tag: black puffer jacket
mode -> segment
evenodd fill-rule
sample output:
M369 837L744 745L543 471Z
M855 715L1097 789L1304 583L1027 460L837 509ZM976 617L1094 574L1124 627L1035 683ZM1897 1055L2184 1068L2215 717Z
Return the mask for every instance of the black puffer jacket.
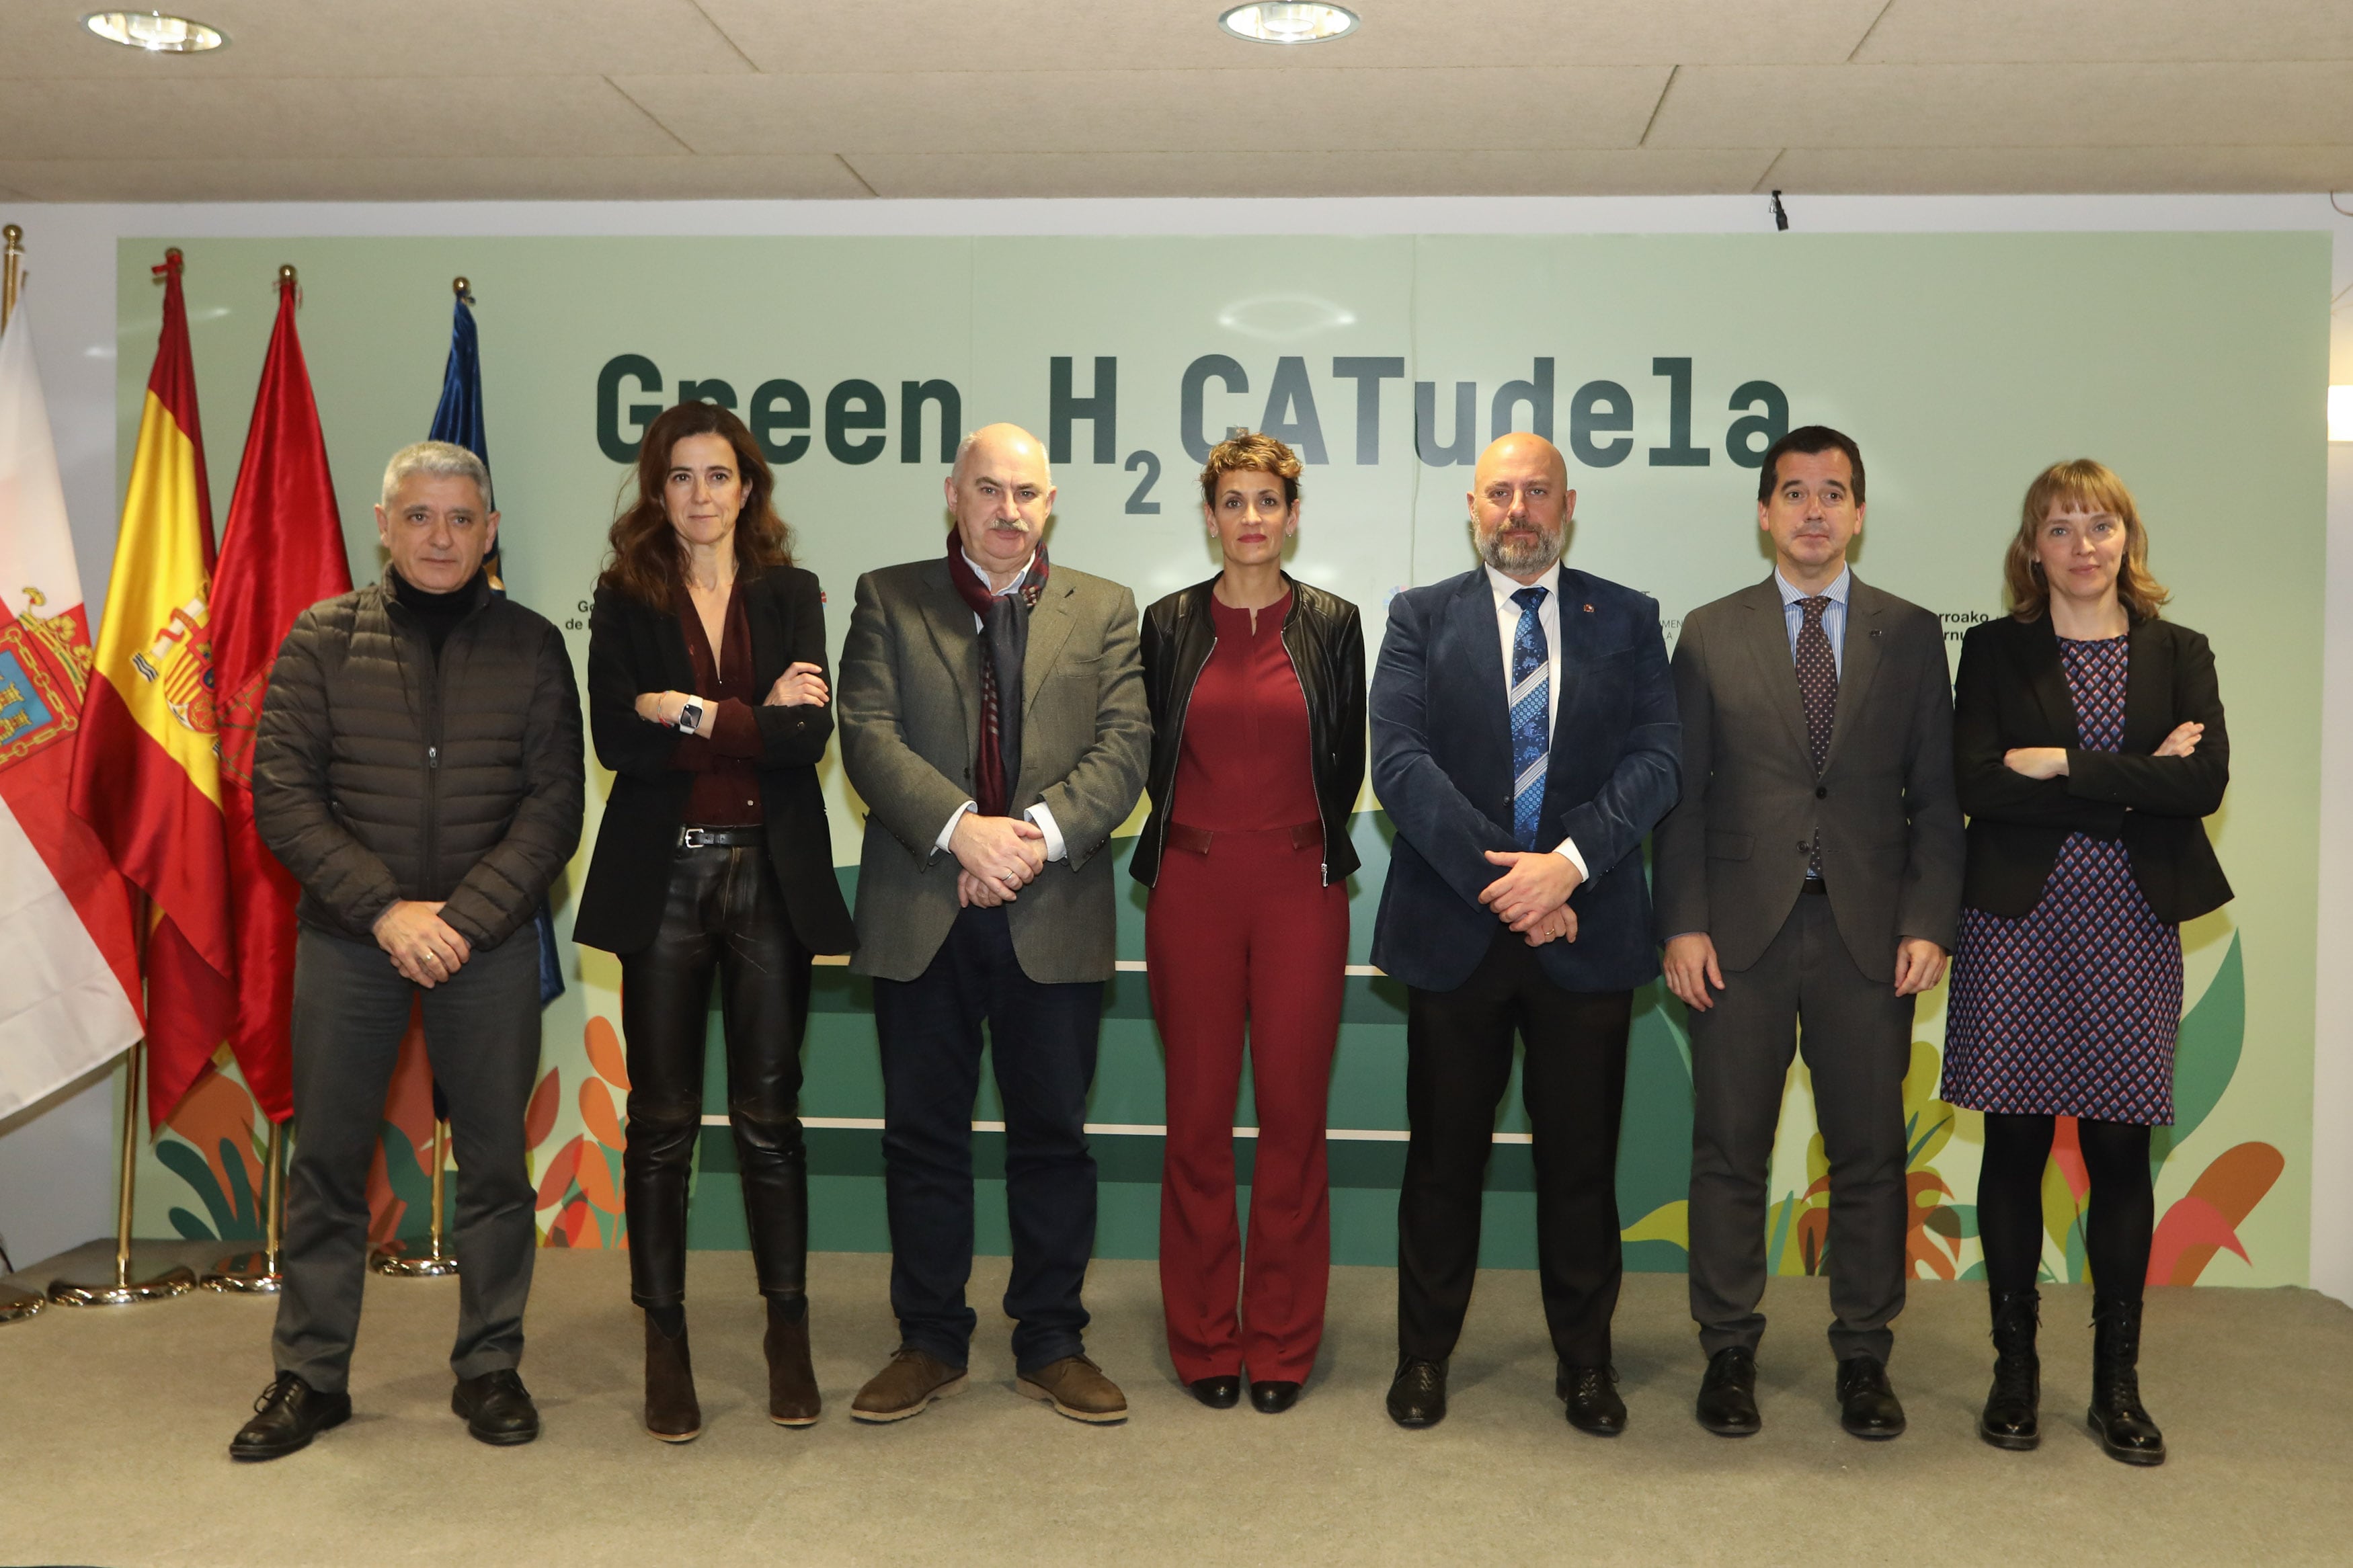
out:
M469 586L473 601L436 659L424 627L394 596L389 574L384 582L311 606L296 620L273 668L255 743L254 808L259 836L304 889L298 918L362 941L395 900L446 900L441 918L475 946L493 947L531 920L579 841L585 797L582 720L572 664L557 628L534 612L492 594L480 575Z
M1293 599L1282 627L1282 640L1302 687L1309 714L1314 784L1324 837L1323 882L1327 887L1357 870L1360 860L1348 837L1349 820L1365 776L1366 744L1365 656L1359 613L1354 604L1284 574ZM1154 735L1146 789L1153 805L1131 862L1131 875L1149 887L1155 883L1166 837L1186 713L1195 683L1217 642L1210 607L1214 578L1162 598L1143 612L1140 649Z

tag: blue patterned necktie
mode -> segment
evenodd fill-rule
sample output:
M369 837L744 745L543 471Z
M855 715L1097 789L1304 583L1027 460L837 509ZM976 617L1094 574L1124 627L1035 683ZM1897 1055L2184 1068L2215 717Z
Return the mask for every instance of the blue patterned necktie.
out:
M1511 595L1523 610L1514 638L1510 704L1514 773L1514 798L1515 839L1525 850L1537 850L1549 747L1550 703L1547 644L1538 614L1548 590L1528 586Z

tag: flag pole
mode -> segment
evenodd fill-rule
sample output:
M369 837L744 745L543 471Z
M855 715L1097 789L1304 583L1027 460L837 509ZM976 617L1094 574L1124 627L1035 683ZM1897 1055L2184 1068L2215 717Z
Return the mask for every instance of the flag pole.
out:
M261 1250L235 1253L219 1259L200 1281L206 1289L224 1293L274 1293L281 1289L280 1256L285 1198L284 1183L287 1124L272 1121L268 1136L263 1199L263 1246Z
M4 330L15 310L22 281L22 247L23 230L19 225L10 224L0 228L0 330Z
M195 1275L185 1266L174 1266L147 1279L132 1279L132 1236L139 1131L138 1119L146 1043L142 1037L125 1056L126 1065L115 1261L112 1281L83 1285L60 1279L50 1284L49 1300L64 1306L120 1306L185 1294L195 1286Z
M436 1278L456 1275L459 1269L456 1258L444 1249L445 1181L450 1129L447 1121L437 1119L433 1126L430 1185L430 1215L427 1250L421 1255L411 1256L406 1244L396 1239L376 1251L370 1262L375 1272L391 1277Z

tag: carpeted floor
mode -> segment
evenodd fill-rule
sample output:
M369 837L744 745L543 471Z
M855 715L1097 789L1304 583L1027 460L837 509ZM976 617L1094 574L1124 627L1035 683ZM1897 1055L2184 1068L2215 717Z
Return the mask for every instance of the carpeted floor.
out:
M1336 1271L1323 1361L1299 1407L1280 1417L1200 1408L1176 1384L1162 1345L1153 1264L1098 1263L1090 1280L1092 1353L1128 1391L1134 1416L1124 1428L1089 1429L1015 1395L998 1296L1006 1263L981 1259L973 1299L984 1307L968 1392L905 1424L876 1429L847 1419L848 1399L893 1346L883 1257L827 1254L812 1259L815 1342L828 1412L816 1429L787 1432L764 1419L759 1305L744 1254L694 1254L690 1317L707 1431L691 1446L658 1445L637 1426L640 1331L618 1254L541 1252L524 1372L547 1425L538 1444L506 1451L473 1444L447 1407L455 1282L372 1280L350 1424L285 1461L233 1467L224 1447L267 1377L270 1300L205 1295L133 1309L51 1310L0 1331L0 1563L92 1564L658 1563L2348 1563L2353 1542L2353 1310L2306 1290L2162 1289L2150 1301L2144 1390L2174 1452L2166 1467L2138 1471L2106 1460L2081 1424L2089 1363L2088 1300L2074 1288L2045 1294L2045 1443L2031 1455L1987 1448L1971 1426L1989 1364L1979 1287L1915 1284L1892 1368L1912 1429L1894 1444L1862 1444L1836 1427L1820 1280L1777 1281L1759 1373L1764 1433L1730 1442L1699 1429L1689 1411L1700 1365L1679 1276L1630 1275L1616 1324L1630 1431L1615 1442L1581 1436L1562 1420L1532 1273L1485 1275L1452 1370L1451 1418L1426 1433L1396 1430L1380 1407L1393 1360L1394 1276L1381 1268ZM31 1272L103 1274L111 1250L93 1247Z

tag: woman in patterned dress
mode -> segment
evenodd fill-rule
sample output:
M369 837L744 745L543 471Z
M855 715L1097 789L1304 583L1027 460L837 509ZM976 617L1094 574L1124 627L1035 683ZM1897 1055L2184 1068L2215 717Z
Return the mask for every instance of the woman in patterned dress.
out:
M1973 627L1965 642L1957 678L1955 756L1961 805L1970 816L1962 926L1953 970L1942 1099L1986 1113L1978 1208L1998 1359L1978 1432L1993 1447L2023 1450L2038 1444L2037 1281L2042 1246L2041 1185L2058 1116L2074 1116L2091 1188L2085 1234L2094 1290L2094 1370L2089 1423L2112 1458L2140 1466L2163 1462L2163 1436L2139 1403L2137 1367L2142 1300L2154 1224L2149 1129L2172 1122L2173 1056L2183 988L2179 926L2232 897L2201 823L2222 801L2229 752L2212 655L2203 636L2158 618L2168 595L2147 571L2146 532L2126 487L2105 466L2082 458L2051 467L2031 484L2004 565L2010 617Z

